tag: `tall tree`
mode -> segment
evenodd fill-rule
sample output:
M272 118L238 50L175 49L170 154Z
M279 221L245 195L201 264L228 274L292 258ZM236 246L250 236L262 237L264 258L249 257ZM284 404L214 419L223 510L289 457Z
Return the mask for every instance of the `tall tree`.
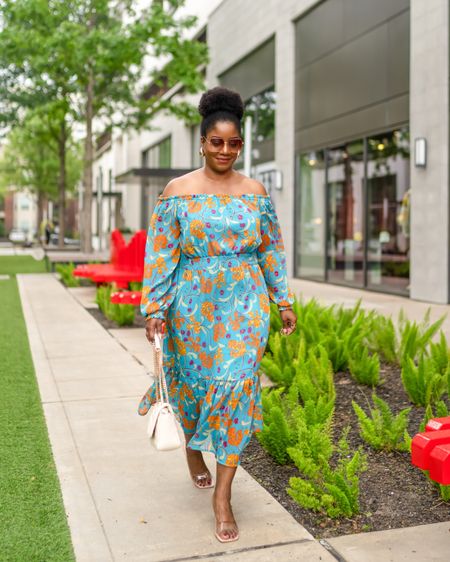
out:
M48 199L58 203L59 219L61 224L60 161L58 132L60 128L60 115L52 113L49 106L46 111L40 110L29 111L21 124L10 131L0 159L0 189L12 186L18 189L26 189L37 195L38 203L37 229L42 221L43 203ZM65 165L66 171L65 186L69 192L73 192L81 176L81 161L80 146L72 138L70 129L68 130L67 149L65 157Z
M137 3L130 0L56 0L52 2L37 0L0 0L0 15L4 24L0 36L0 75L0 98L5 94L3 103L6 107L4 122L12 116L11 108L38 104L50 98L67 109L67 116L85 123L84 178L83 206L81 231L83 235L82 246L85 251L91 251L92 167L94 157L93 136L93 124L96 119L106 127L141 128L159 111L166 110L184 119L192 119L193 109L186 103L175 103L169 98L156 94L145 96L141 95L142 79L145 74L156 83L167 88L180 84L187 93L193 93L204 87L202 75L198 68L207 60L207 47L203 44L189 39L186 32L195 24L195 17L178 17L178 9L184 4L183 0L151 0L137 9ZM158 68L148 72L149 59L158 62ZM64 139L64 128L61 128L61 144ZM61 155L61 177L64 168ZM0 119L2 105L0 100Z
M77 91L70 63L72 56L69 49L59 52L53 49L54 39L54 31L64 25L65 19L70 13L64 9L65 2L49 2L38 0L0 0L0 126L5 134L11 127L23 124L27 117L29 110L47 112L52 115L50 126L54 138L58 146L58 188L59 226L59 245L63 246L65 226L65 195L67 183L67 169L66 158L69 124L73 122L72 98ZM52 10L57 6L59 10Z

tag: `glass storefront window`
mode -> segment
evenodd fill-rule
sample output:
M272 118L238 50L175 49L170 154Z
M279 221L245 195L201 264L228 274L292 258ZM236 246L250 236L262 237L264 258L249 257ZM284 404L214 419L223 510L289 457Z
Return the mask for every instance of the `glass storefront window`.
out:
M159 166L162 168L171 168L171 150L172 148L171 137L166 138L166 139L159 143L158 147L159 149Z
M405 128L368 138L367 188L368 202L368 287L381 288L394 292L406 293L409 283L410 214L409 130L409 129Z
M396 130L347 143L340 146L299 155L299 196L296 201L298 221L296 226L297 276L312 279L325 279L335 283L405 294L409 292L410 257L410 147L408 126ZM326 264L323 254L325 236L326 240Z
M363 286L364 282L363 264L364 260L363 186L364 176L364 145L362 139L358 141L334 148L327 151L328 173L327 191L328 225L327 256L328 277L329 281L359 286Z
M324 254L325 246L325 200L324 196L325 190L325 158L323 150L306 154L300 156L298 168L300 176L299 181L300 189L299 208L296 216L300 217L298 234L299 244L297 248L297 276L323 280L325 275L325 258Z

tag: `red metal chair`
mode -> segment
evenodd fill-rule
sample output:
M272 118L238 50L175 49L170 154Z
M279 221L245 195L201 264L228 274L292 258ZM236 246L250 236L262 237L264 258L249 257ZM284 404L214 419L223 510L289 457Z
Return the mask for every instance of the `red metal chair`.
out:
M89 278L94 282L98 284L105 283L114 283L120 288L127 288L130 282L141 282L143 277L146 236L146 230L141 230L135 233L127 246L120 232L116 230L111 233L111 261L107 264L88 264L84 266L79 266L75 269L74 274L76 276Z

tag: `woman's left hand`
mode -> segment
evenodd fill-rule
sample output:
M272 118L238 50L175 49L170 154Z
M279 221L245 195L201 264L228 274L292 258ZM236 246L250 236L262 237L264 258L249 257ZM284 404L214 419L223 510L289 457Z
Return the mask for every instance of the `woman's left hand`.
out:
M295 314L292 309L289 309L280 311L280 314L283 325L283 328L279 331L283 335L289 335L294 332L296 328L297 318Z

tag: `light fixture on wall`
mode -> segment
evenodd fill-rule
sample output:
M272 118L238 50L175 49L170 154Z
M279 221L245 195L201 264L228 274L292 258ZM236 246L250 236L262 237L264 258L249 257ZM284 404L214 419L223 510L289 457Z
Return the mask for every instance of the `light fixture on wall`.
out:
M415 139L414 150L414 163L416 167L420 167L425 168L427 163L427 142L425 138L421 137Z

